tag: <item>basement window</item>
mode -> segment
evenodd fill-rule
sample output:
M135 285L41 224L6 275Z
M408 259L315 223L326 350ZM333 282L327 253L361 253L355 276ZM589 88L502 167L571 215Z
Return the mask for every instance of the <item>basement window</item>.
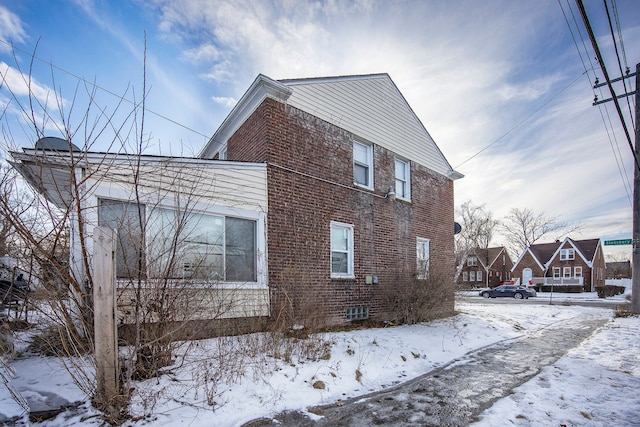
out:
M351 307L346 309L346 318L349 320L361 320L368 319L369 317L369 307Z

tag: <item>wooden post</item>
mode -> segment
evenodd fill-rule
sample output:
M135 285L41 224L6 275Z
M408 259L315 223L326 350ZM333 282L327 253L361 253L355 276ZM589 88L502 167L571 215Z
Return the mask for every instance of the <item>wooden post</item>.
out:
M97 391L96 398L104 404L109 405L116 400L119 393L118 378L119 378L116 315L115 268L115 256L117 232L106 227L94 227L94 250L94 280L93 293L95 348Z

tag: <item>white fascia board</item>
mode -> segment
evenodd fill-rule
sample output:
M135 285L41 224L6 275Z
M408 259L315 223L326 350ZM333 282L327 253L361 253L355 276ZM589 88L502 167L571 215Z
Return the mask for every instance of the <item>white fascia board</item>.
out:
M285 103L289 97L293 92L291 88L266 76L259 74L250 87L234 107L209 141L198 155L198 157L205 158L211 158L226 144L228 140L258 107L266 98L272 98Z
M184 157L175 157L148 155L94 152L86 152L74 153L75 157L73 164L68 152L47 152L44 156L42 150L29 149L25 148L22 152L9 152L15 160L36 162L43 165L47 164L54 165L71 167L72 164L77 167L83 167L87 165L98 165L103 163L113 165L131 165L133 161L140 161L140 166L168 165L190 167L224 169L251 169L258 170L266 168L266 163L253 162L225 161L198 158Z

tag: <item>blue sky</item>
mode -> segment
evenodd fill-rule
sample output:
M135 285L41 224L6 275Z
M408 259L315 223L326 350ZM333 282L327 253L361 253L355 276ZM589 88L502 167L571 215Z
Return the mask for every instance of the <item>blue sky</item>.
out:
M175 1L29 0L0 2L0 68L6 80L0 91L2 147L33 146L34 132L21 120L16 101L24 101L24 82L18 77L32 69L32 87L52 112L57 104L52 89L56 88L72 126L86 110L89 90L98 85L89 117L100 117L97 105L108 114L116 110L113 122L134 122L125 116L141 101L145 76L147 89L144 142L147 154L195 156L259 72L276 79L388 72L447 158L465 177L455 183L456 205L468 200L485 205L499 219L514 207L530 209L583 225L573 238L631 238L631 198L632 156L612 103L600 108L592 106L594 76L602 77L589 42L573 0L503 1L261 1ZM616 4L627 61L633 72L640 59L640 1L617 0ZM620 76L602 0L584 0L610 75ZM119 150L102 134L91 148L95 150ZM45 121L49 135L59 136L60 119ZM628 105L621 103L632 135L633 127ZM630 247L607 247L607 252L630 253ZM84 141L87 129L75 129L77 140ZM136 145L134 137L124 141L125 150ZM143 66L146 36L146 74Z

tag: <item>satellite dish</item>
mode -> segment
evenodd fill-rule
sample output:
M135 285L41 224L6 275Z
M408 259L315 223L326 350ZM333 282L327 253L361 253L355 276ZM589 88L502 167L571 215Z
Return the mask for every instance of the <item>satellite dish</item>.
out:
M77 152L81 151L76 145L68 141L61 138L55 137L44 137L35 142L35 149L38 150L67 151L71 148L71 151Z
M456 222L454 222L454 234L459 234L462 230L462 228L460 224Z

